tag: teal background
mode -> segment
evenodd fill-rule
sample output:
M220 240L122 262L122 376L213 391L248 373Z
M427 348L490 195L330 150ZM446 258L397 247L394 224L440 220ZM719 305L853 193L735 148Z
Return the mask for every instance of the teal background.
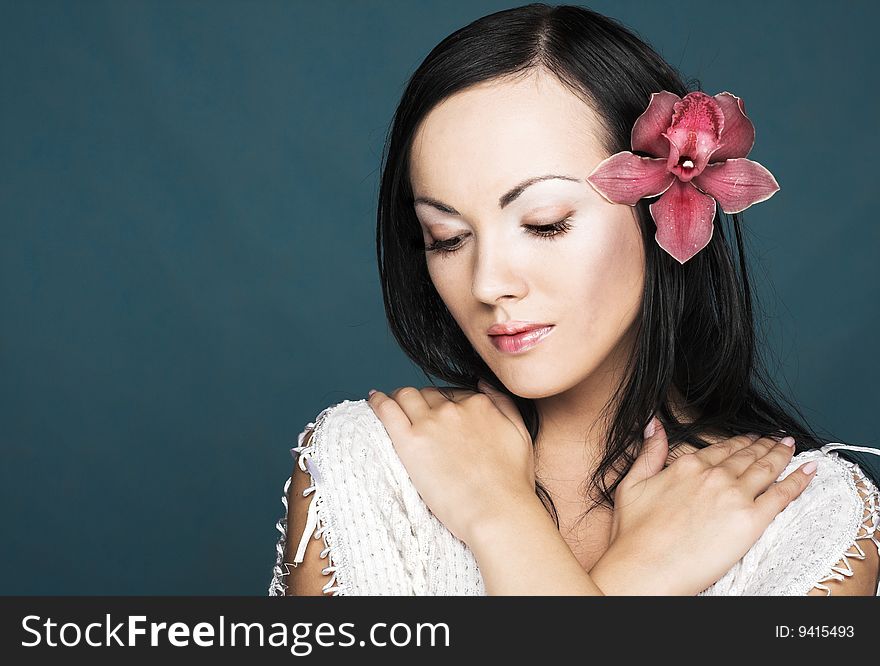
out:
M283 484L291 470L296 435L323 407L379 389L428 383L397 347L385 326L374 254L375 208L383 137L406 79L436 42L473 19L519 3L466 0L437 2L169 2L24 1L0 3L0 307L0 415L3 546L0 552L0 594L265 594L271 575ZM772 2L657 2L588 2L632 28L711 95L726 89L742 97L758 132L751 157L771 169L782 191L746 212L756 290L764 306L769 358L777 378L814 424L849 443L877 445L878 364L874 350L878 320L880 227L875 212L878 96L874 71L879 60L876 3Z

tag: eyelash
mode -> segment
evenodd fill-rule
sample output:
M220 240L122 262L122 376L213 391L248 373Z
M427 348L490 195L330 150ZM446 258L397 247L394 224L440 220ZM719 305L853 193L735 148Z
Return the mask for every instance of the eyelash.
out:
M569 231L573 227L569 222L571 215L562 220L548 225L524 225L529 232L540 238L551 240ZM425 252L436 252L442 257L449 256L458 251L462 246L460 242L461 235L453 238L441 241L436 241L425 247ZM458 245L453 244L457 241L459 241Z

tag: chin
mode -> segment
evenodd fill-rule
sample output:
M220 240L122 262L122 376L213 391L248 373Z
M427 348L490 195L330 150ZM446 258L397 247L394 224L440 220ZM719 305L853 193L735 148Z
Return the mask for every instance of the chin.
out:
M505 380L504 375L496 374L510 392L519 397L532 400L546 398L555 395L560 392L559 387L548 382L522 381L518 381L514 379Z
M517 396L525 399L536 400L546 398L557 394L558 392L554 390L534 390L532 391L511 391Z

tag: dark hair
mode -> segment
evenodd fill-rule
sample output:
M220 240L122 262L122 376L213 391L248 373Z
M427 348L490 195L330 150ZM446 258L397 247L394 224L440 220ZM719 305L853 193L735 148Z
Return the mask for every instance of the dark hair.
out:
M403 350L426 374L474 391L480 377L514 400L535 443L540 426L535 402L509 393L474 349L437 294L427 271L423 237L415 214L409 175L409 148L418 124L435 105L456 92L490 79L514 79L542 67L596 110L606 126L605 148L609 154L630 149L631 128L655 91L668 90L682 97L689 92L677 72L640 38L616 21L582 7L536 3L487 15L447 36L432 50L410 78L395 113L385 147L378 207L377 252L384 303L390 328ZM605 453L589 485L601 491L601 502L613 507L613 491L634 459L633 444L642 440L644 428L655 412L665 426L671 449L685 442L701 448L708 445L700 433L713 433L728 437L749 432L795 436L798 452L828 444L809 428L799 410L772 384L756 349L752 299L743 247L740 213L730 216L737 252L736 261L718 208L711 242L683 265L659 248L654 238L656 228L648 209L649 201L642 199L636 206L646 257L644 289L634 351L625 370L625 378L602 413L609 425ZM698 413L694 422L679 422L670 402L670 391L678 392L687 408ZM559 525L556 509L546 490L537 482L536 492ZM621 473L608 487L604 481L607 470ZM799 421L781 404L787 403Z

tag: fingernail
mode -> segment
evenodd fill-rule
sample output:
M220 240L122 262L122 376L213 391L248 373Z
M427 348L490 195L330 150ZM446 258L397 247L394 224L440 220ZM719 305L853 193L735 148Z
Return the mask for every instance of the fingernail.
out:
M370 397L378 390L374 389L370 389L368 393L368 397Z
M812 474L816 469L818 464L815 460L806 464L802 469L805 474Z
M750 432L746 434L747 437L753 441L755 441L760 438L759 434L755 432Z
M650 438L654 434L655 430L655 421L653 416L650 421L644 430L644 439Z
M794 446L795 440L792 436L785 436L779 441L783 444L787 446L792 447Z

